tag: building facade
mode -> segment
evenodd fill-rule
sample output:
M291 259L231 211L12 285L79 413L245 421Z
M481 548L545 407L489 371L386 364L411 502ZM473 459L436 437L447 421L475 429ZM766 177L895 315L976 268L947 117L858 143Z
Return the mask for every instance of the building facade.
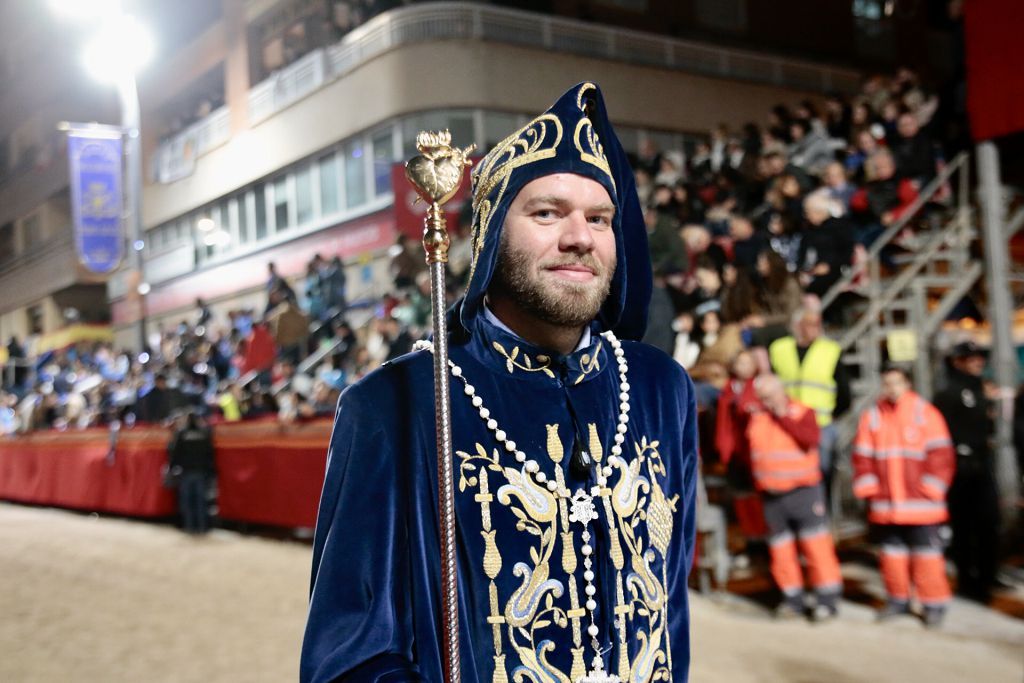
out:
M49 333L67 324L67 309L75 309L80 320L112 323L118 345L135 346L140 315L152 331L195 315L195 299L202 296L221 318L229 309L264 306L267 263L274 262L282 275L299 279L312 255L339 256L348 267L350 298L375 298L390 290L386 253L400 232L416 234L421 226L408 224L409 189L392 185L393 166L412 155L418 130L448 128L459 145L492 146L577 81L599 81L626 148L634 153L649 141L662 150L683 150L716 126L761 122L774 103L791 103L832 90L853 92L862 75L851 68L680 38L713 15L726 24L733 14L716 14L695 0L677 24L650 25L650 14L676 17L673 3L626 1L593 3L589 15L575 3L551 2L537 11L466 2L417 3L409 5L312 0L195 1L206 13L185 27L163 17L176 38L139 80L145 177L142 201L144 271L140 279L126 266L107 278L92 277L77 265L69 222L67 161L57 120L117 121L114 96L93 85L36 87L73 59L74 45L66 45L39 62L36 76L8 68L0 112L0 152L7 159L0 190L0 337ZM34 20L44 34L53 19L24 8L17 21ZM167 12L168 3L140 3L138 11ZM50 140L50 152L26 152L41 141ZM754 3L741 3L748 28Z

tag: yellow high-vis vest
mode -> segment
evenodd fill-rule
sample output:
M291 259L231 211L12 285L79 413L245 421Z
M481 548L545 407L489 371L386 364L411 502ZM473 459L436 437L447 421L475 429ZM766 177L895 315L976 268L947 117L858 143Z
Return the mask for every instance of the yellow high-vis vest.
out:
M789 396L814 410L820 428L829 425L832 421L832 415L836 405L837 389L834 376L841 352L840 344L830 339L820 337L812 343L801 363L799 358L795 337L787 336L772 343L769 348L769 358L773 370L783 383Z

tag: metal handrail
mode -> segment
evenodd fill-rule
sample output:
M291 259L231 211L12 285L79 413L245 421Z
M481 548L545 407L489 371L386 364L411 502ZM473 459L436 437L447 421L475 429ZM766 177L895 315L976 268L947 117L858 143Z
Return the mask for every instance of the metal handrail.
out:
M871 268L871 284L875 287L878 273L873 271L877 268L879 255L928 201L930 201L959 168L965 165L968 158L967 152L961 152L923 189L897 220L876 239L868 250L866 259L850 268L848 272L830 288L822 298L821 303L823 309L827 308L838 296L849 288L855 278L861 274L865 268Z

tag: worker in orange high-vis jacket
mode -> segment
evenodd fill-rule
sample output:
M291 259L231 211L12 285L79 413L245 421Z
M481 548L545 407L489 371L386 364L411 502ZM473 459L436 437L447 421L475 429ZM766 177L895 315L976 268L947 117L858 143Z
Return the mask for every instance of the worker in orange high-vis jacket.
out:
M881 572L888 596L888 603L878 614L879 621L910 613L911 585L923 609L923 620L929 628L940 625L951 595L938 528L948 520L946 493L955 471L955 457L946 423L936 408L912 391L908 372L900 366L890 365L883 369L881 399L861 416L854 444L853 461L854 474L853 491L858 498L867 499L873 539L880 545Z
M780 378L766 374L758 377L753 385L761 406L750 417L747 430L754 484L763 496L765 520L768 526L771 573L784 597L775 614L780 617L798 616L804 612L804 579L798 552L802 553L807 564L809 580L818 599L810 615L816 621L831 619L838 614L838 600L842 591L842 577L827 519L818 450L819 428L813 409L789 398Z

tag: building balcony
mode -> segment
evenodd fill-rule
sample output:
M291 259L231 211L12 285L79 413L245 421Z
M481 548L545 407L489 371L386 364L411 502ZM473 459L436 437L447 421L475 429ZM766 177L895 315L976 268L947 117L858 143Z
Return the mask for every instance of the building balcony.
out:
M771 104L829 90L854 91L861 75L852 70L537 14L469 3L439 2L409 6L382 14L356 29L334 45L313 51L252 87L247 98L249 130L230 138L227 108L217 110L159 148L155 162L159 182L146 188L143 223L150 228L212 201L383 121L412 112L449 107L478 107L509 111L539 111L572 82L596 77L607 89L610 107L619 122L665 130L706 131L723 121L737 124L762 118Z

